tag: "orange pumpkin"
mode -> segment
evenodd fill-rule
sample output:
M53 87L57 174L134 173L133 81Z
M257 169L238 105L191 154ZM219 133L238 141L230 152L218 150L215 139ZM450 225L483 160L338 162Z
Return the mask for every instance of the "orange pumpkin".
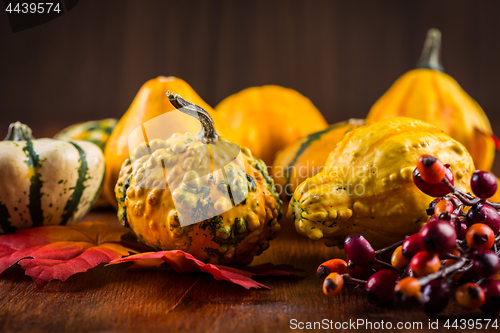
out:
M268 85L259 87L250 87L228 97L218 104L214 110L227 120L240 137L237 143L250 149L253 155L263 160L269 166L273 161L274 157L278 150L305 135L322 130L327 127L327 123L319 110L314 106L310 100L295 90L274 85Z

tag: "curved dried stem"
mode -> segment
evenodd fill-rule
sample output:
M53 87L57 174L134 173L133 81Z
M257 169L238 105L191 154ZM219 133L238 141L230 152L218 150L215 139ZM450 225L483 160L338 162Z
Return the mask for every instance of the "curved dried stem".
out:
M208 112L199 106L195 104L189 102L185 100L179 95L169 91L168 90L167 95L169 100L172 105L180 111L196 118L200 121L202 127L200 131L197 136L197 139L203 142L208 142L206 143L215 142L218 140L218 134L215 128L213 120Z

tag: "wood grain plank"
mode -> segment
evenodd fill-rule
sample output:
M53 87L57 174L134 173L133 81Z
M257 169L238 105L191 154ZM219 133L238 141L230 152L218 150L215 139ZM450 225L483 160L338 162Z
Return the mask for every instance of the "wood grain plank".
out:
M346 322L362 319L372 322L390 322L395 326L399 322L421 322L426 328L429 320L412 301L401 306L379 307L368 303L362 290L349 287L336 297L328 298L321 293L321 282L315 278L314 273L318 265L330 258L341 255L341 252L292 233L291 226L287 224L284 231L271 245L270 249L255 259L254 264L270 262L277 264L290 264L308 271L304 276L278 277L259 277L259 281L269 286L270 290L248 290L224 281L215 281L210 275L202 273L178 274L170 269L126 271L127 264L106 267L102 265L85 273L80 273L63 282L57 281L49 283L43 290L38 290L19 267L13 267L0 276L0 332L32 332L36 331L85 332L107 331L112 332L134 332L146 330L176 332L280 332L290 330L290 320L307 321L321 321L325 319L335 322ZM442 326L447 318L483 318L480 311L467 312L461 309L452 301L439 319L440 331L446 331ZM114 224L118 223L113 211L97 211L89 214L84 220L91 221L104 220Z

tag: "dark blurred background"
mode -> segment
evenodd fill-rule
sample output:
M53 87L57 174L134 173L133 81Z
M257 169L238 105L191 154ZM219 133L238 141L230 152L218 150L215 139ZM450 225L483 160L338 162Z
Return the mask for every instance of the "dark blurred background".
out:
M126 110L141 85L149 79L161 75L173 75L184 79L213 107L225 97L249 86L275 84L293 88L310 98L331 124L349 117L364 117L371 106L401 74L413 68L419 57L427 29L434 26L443 33L442 60L444 67L483 108L489 117L496 133L500 135L500 1L433 0L419 1L386 0L382 1L281 1L277 0L247 1L137 0L83 1L66 14L43 25L13 34L4 11L0 16L0 131L6 132L9 123L19 120L30 125L36 137L51 136L64 127L76 122L109 117L120 117ZM497 157L496 170L500 169Z

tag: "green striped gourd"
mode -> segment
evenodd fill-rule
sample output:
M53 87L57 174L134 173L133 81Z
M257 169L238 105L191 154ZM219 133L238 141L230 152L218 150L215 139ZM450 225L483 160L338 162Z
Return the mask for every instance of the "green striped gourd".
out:
M97 145L103 150L106 144L111 133L115 127L118 119L110 118L94 121L90 121L78 123L67 127L53 137L57 139L70 140L80 140L89 141Z
M315 175L323 168L330 152L335 148L336 144L344 138L347 133L357 128L366 124L364 120L360 119L351 119L331 125L325 129L305 136L280 150L276 155L275 159L272 166L272 175L275 181L278 192L283 200L289 199L293 194L296 188L306 179Z
M98 195L102 184L105 168L104 157L100 148L91 142L81 141L71 141L45 138L41 139L34 139L28 126L17 122L10 125L8 134L4 141L0 141L0 233L12 233L17 229L47 225L61 225L72 224L80 220L90 208Z
M72 125L64 129L53 137L57 139L70 140L82 140L91 142L97 145L104 151L104 149L111 133L115 127L118 120L113 118L83 122ZM92 207L96 208L106 207L110 204L102 192Z

